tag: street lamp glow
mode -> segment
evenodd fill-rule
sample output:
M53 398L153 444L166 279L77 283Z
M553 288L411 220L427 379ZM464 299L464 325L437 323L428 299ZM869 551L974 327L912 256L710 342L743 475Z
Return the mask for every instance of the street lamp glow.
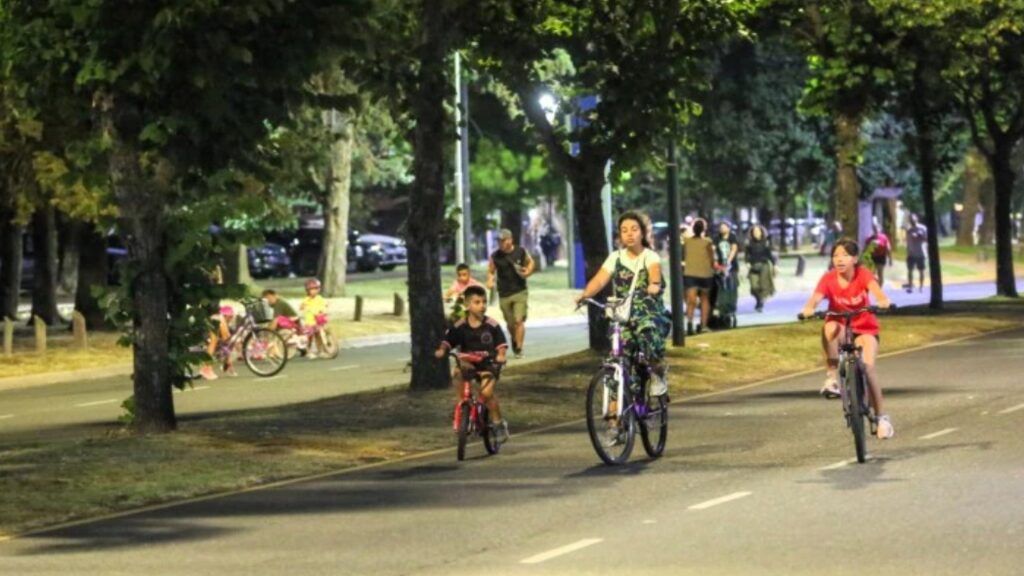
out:
M545 113L545 115L549 124L553 122L555 118L557 109L557 101L554 96L549 93L544 93L539 97L538 102L540 106Z

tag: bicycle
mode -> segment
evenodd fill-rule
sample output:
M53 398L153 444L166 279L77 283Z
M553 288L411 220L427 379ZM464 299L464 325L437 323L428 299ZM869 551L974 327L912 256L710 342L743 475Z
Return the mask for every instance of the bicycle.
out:
M247 367L257 376L268 377L278 374L285 366L287 362L286 345L284 340L278 333L258 325L256 318L260 316L258 309L259 299L251 298L242 301L246 311L241 324L226 341L219 342L213 356L215 361L222 365L230 364L236 349L241 348L241 354ZM189 366L187 377L191 381L202 377ZM194 352L206 351L204 346L193 347Z
M621 308L627 301L619 298L608 298L606 305L588 297L583 302L602 308L611 322L611 348L601 367L592 378L588 388L586 402L588 435L597 454L603 462L609 465L624 464L633 450L638 427L645 451L651 459L660 457L665 449L668 432L668 403L664 396L651 397L649 383L653 375L642 352L627 354L622 336L622 327L630 321L621 317Z
M297 354L306 355L307 345L310 341L316 341L318 336L322 346L318 346L320 358L334 359L339 355L340 347L329 326L327 316L323 314L317 314L313 325L279 327L278 332L287 345L289 359Z
M463 376L463 385L462 398L456 403L453 418L453 429L457 438L457 460L464 461L466 446L470 435L479 435L482 439L486 451L490 456L498 453L503 442L498 440L498 432L489 419L488 407L473 393L472 381ZM448 356L455 359L462 375L461 362L478 363L485 361L488 357L486 353L461 353L449 352ZM494 375L496 383L500 370L500 365L496 364Z
M868 401L869 389L865 370L861 356L862 349L855 344L851 323L853 318L865 312L878 313L883 310L876 306L869 306L847 312L817 311L812 317L819 319L837 318L842 321L844 328L844 336L839 345L839 363L840 397L845 420L853 435L857 462L865 463L867 455L866 450L865 419L869 422L868 428L873 436L877 433L878 418ZM797 318L802 321L810 318L800 313ZM895 309L895 305L891 305L889 310Z

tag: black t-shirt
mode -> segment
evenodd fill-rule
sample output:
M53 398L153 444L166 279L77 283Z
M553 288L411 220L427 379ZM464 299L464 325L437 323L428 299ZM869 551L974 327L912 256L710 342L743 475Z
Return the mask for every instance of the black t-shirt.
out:
M485 316L482 323L476 329L470 326L468 319L462 319L447 330L443 341L452 349L457 349L462 352L487 352L490 359L494 359L500 349L507 348L507 342L504 332L498 323L493 319Z
M733 246L737 246L737 253L729 267L730 271L734 271L738 270L738 258L739 254L738 247L738 242L734 234L730 234L727 239L719 235L714 242L716 251L716 256L719 263L724 266L728 259Z
M511 252L507 253L499 249L490 254L496 268L497 276L497 286L499 295L503 297L511 296L527 289L526 279L520 276L517 272L515 266L526 267L527 263L527 254L524 248L517 246Z

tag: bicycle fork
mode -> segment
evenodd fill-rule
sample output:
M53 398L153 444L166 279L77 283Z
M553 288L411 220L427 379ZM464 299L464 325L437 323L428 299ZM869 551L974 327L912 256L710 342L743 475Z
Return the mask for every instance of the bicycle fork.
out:
M618 401L616 405L616 412L614 416L617 418L622 415L625 383L625 376L622 364L617 363L611 366L614 371L614 375L616 386L616 397ZM610 394L610 388L606 381L603 392L602 416L606 418L609 416L609 406L611 401Z

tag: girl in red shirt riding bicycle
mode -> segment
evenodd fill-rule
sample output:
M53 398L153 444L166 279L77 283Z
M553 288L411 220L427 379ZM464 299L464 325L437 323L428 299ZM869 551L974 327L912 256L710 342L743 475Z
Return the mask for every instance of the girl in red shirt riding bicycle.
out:
M857 243L849 239L843 239L836 242L831 254L833 269L824 274L802 311L805 317L812 316L817 305L824 299L829 300L829 312L848 312L870 306L869 292L879 307L885 309L890 307L891 303L870 271L856 262L859 251ZM879 339L880 325L875 315L865 311L853 318L851 323L855 344L861 348L862 358L869 387L871 402L878 417L877 437L883 439L891 438L894 434L894 429L888 415L884 414L882 390L877 380L875 365L879 349ZM842 340L844 327L839 321L828 320L822 329L822 345L826 363L827 377L820 393L827 398L839 398L838 371L838 342Z

